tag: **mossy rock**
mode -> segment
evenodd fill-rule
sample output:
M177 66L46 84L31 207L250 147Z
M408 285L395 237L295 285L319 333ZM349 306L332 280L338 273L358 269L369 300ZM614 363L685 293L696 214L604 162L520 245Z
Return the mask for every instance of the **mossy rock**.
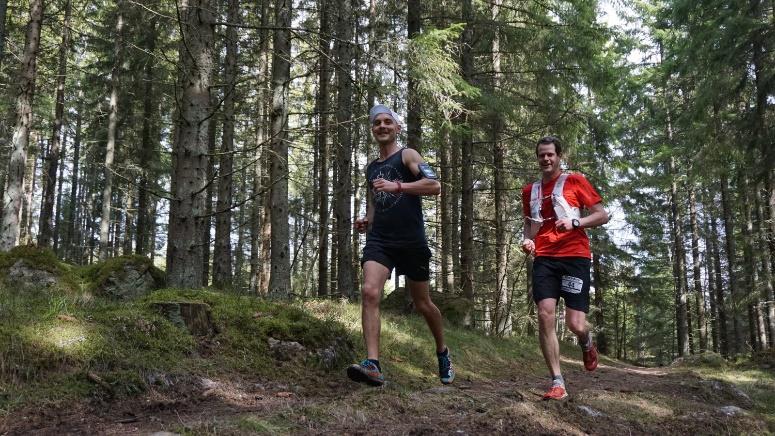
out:
M148 294L165 286L164 272L154 266L151 260L145 257L136 255L134 256L120 256L98 263L87 268L84 273L84 279L90 283L89 289L96 294L115 299L134 299Z
M672 366L689 367L691 368L701 366L715 368L727 368L727 361L720 354L708 351L702 353L685 356L677 359L673 361Z
M448 294L432 291L430 293L431 299L439 309L443 317L448 321L457 325L464 325L469 312L471 305L464 297L456 294ZM410 298L407 294L408 290L403 287L399 287L384 298L380 306L385 310L403 313L408 313L414 311L414 306Z
M59 260L51 250L34 246L17 246L8 252L0 254L0 276L5 285L12 289L17 288L25 290L38 290L49 289L73 292L79 290L79 284L69 266Z

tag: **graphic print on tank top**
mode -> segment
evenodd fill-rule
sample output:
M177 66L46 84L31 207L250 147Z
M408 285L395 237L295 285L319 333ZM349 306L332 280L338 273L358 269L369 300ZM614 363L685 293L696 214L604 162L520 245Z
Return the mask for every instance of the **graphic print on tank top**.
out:
M372 186L373 201L376 211L381 212L389 210L397 204L403 195L403 193L375 192ZM379 178L393 182L404 182L400 172L390 164L383 165L373 173L373 177L369 180L370 184L375 180Z

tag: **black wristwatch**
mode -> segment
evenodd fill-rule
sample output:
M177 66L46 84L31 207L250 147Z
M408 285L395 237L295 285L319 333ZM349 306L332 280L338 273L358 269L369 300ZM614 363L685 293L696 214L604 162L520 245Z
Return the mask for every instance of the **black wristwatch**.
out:
M575 229L580 227L580 223L579 219L574 219L576 218L572 219L572 227Z

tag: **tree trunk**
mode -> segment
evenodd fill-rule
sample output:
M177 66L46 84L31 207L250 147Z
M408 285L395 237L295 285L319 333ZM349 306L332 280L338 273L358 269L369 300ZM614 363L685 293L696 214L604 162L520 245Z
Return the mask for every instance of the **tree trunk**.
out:
M335 202L334 214L336 221L337 243L337 293L343 297L351 298L355 295L352 280L352 257L351 234L352 229L351 206L352 183L351 178L352 135L351 128L353 83L350 75L352 71L352 49L351 44L353 37L351 0L339 0L337 7L337 61L338 65L337 76L337 107L336 111L337 129L336 159L338 167L338 176L335 187Z
M292 0L278 0L275 4L275 27L273 45L274 51L272 65L272 103L271 118L272 148L270 173L271 193L271 260L271 272L269 280L269 296L276 298L289 298L291 291L289 237L288 180L289 175L287 131L288 91L290 80L290 60L291 52L290 29L292 21Z
M740 294L741 300L747 301L746 305L748 312L748 322L750 346L754 352L761 349L758 340L756 311L755 307L758 302L756 289L758 280L758 270L753 245L753 224L750 192L752 185L746 176L742 176L737 183L742 193L743 225L743 267L741 271L743 275L744 290Z
M205 212L205 194L208 159L207 150L207 133L211 112L209 91L213 66L213 19L209 0L181 0L180 10L182 35L179 51L181 69L179 75L180 96L177 132L173 149L173 164L172 175L173 185L168 237L168 253L167 284L172 287L195 288L202 286L203 278L203 249L201 245L202 219Z
M4 59L4 52L6 33L6 29L5 22L6 24L7 5L7 0L0 0L0 66L2 66Z
M730 295L730 302L731 314L733 322L733 337L731 353L736 354L741 351L740 346L744 343L742 335L742 330L739 307L740 300L737 280L736 267L736 244L734 232L733 214L729 192L729 185L726 171L722 171L720 180L721 186L722 211L723 215L725 239Z
M76 122L75 135L73 141L73 164L70 191L70 206L67 212L67 218L65 221L67 224L67 230L65 238L66 243L65 247L70 246L69 250L66 248L67 253L65 258L73 261L80 258L80 254L77 254L80 243L80 239L76 233L76 223L78 219L79 189L80 147L82 131L82 101L83 95L79 94L77 102L76 113Z
M508 251L509 245L506 213L508 208L508 172L505 168L505 163L507 150L505 142L501 140L501 131L503 127L503 122L499 113L495 111L492 122L493 147L495 234L495 275L496 281L495 324L498 334L507 335L511 332L511 313L508 278ZM496 96L499 91L502 78L501 65L500 32L498 28L498 22L502 0L494 0L491 4L491 18L495 26L491 48L493 77L493 92Z
M715 296L716 285L715 272L715 260L710 240L712 236L710 231L709 220L712 219L710 215L710 211L706 211L703 223L703 235L705 242L705 270L708 282L707 291L710 308L710 336L708 339L712 344L712 351L716 353L720 353L720 348L719 344L720 338L719 313Z
M417 90L417 81L410 72L407 81L407 147L414 149L420 152L422 127L421 122L421 112L422 108L420 96ZM422 2L419 0L410 0L407 2L408 8L407 23L408 37L409 41L421 32L421 26Z
M29 138L29 133L32 122L32 106L34 94L36 74L36 60L39 46L43 6L43 0L31 0L30 5L30 17L25 37L25 46L21 61L15 98L16 116L11 145L12 152L8 163L6 187L3 196L2 228L0 234L0 251L8 251L18 244L20 234L19 215L21 209L24 185L24 176Z
M769 207L764 206L761 201L759 202L760 216L764 222L769 222L769 226L763 228L760 233L761 245L763 252L763 269L765 277L764 289L765 287L766 314L769 343L770 348L775 346L775 275L773 272L773 267L775 259L775 191L772 186L773 178L773 171L767 173L766 182L766 190L765 192L769 199ZM769 210L769 214L765 214L765 210Z
M473 166L469 164L473 159L473 140L470 129L464 129L461 138L461 162L466 162L461 167L462 196L461 201L460 237L461 241L460 248L460 263L462 288L464 297L473 305L474 299L473 283L474 265L473 229L474 221L474 207ZM473 55L472 51L473 35L473 10L471 0L464 0L462 5L463 21L467 23L462 35L461 66L463 79L470 83L473 73ZM469 314L466 324L473 325ZM464 123L469 122L466 115Z
M113 183L113 163L115 154L118 119L118 101L121 70L123 62L123 49L122 36L124 23L123 12L123 1L119 0L116 5L118 12L115 29L114 62L111 74L111 91L109 109L106 152L104 164L104 176L102 198L102 209L100 231L99 259L102 261L108 258L108 248L109 228L111 221L111 203Z
M226 89L223 104L223 132L220 156L218 186L218 196L216 208L216 223L213 256L213 286L230 288L232 284L231 211L233 191L233 164L235 99L237 79L237 63L238 51L236 26L226 26L226 54L224 72L224 78ZM228 23L239 23L239 0L229 0L227 19Z
M328 140L329 80L329 59L331 55L330 44L331 37L330 33L329 0L319 0L320 16L320 29L319 52L318 91L316 97L317 130L316 139L316 148L318 152L319 169L318 180L318 246L318 277L317 296L322 297L328 295L328 274L329 260L328 256L329 220L329 204L328 200L329 190L328 168L329 156Z
M65 253L60 251L60 229L62 225L62 200L63 192L64 170L66 154L66 136L62 136L62 151L60 154L60 161L58 165L58 169L59 173L57 179L59 183L57 185L57 194L55 202L55 214L53 218L53 224L52 247L57 256L63 259L65 258Z
M30 153L27 158L27 166L25 169L24 194L24 201L22 207L21 222L20 245L28 245L32 243L31 230L32 232L32 218L34 206L33 201L33 193L35 190L37 171L37 160L38 154L44 157L44 144L41 138L37 143L29 148Z
M715 291L716 304L719 316L718 325L719 323L719 346L722 356L729 357L730 353L729 345L730 339L727 320L728 310L725 302L720 250L718 245L719 237L716 220L716 217L711 214L710 219L711 227L710 244L714 260L714 271L715 277L714 281L716 286ZM709 207L709 212L713 209Z
M595 321L596 342L599 352L603 354L608 354L608 341L605 329L605 309L604 294L605 284L603 281L603 272L599 254L593 254L592 259L592 269L594 289L595 291L594 303L597 309L594 316ZM597 236L593 233L591 237L593 246L597 246Z
M232 288L242 293L244 286L243 274L244 262L245 226L241 224L245 222L245 209L244 205L247 187L247 179L244 170L241 176L240 190L237 196L237 200L242 206L239 207L237 218L239 224L237 228L237 242L234 253L235 260L234 265L234 279L232 284Z
M67 0L65 4L65 16L62 30L62 40L59 50L55 108L50 150L47 156L43 183L43 204L41 210L39 224L38 245L42 247L48 247L51 241L52 231L52 220L55 198L55 190L57 182L57 171L60 158L61 140L61 135L64 113L64 98L67 69L67 56L70 44L70 35L71 1Z
M453 244L455 244L453 233L453 208L456 206L453 204L454 178L455 173L452 163L450 137L449 129L442 126L442 140L440 153L441 155L441 174L442 178L441 189L441 282L443 293L452 294L455 290L453 255Z
M678 190L677 183L677 175L675 172L675 158L670 156L670 165L671 185L670 192L671 234L673 241L672 247L673 261L673 270L675 289L676 313L676 323L678 346L678 355L683 356L689 354L690 350L689 338L689 329L690 325L687 324L687 299L686 290L684 287L684 260L682 228L682 220L678 204L677 194ZM672 142L672 131L670 126L668 126L668 142Z
M145 33L145 49L150 55L146 57L143 75L143 112L141 136L141 147L139 159L140 177L138 189L138 207L137 214L135 250L138 255L146 255L146 244L150 231L151 221L156 218L148 213L149 197L149 171L154 161L156 138L152 140L151 135L153 121L156 117L153 101L153 91L155 60L154 55L157 35L156 26L156 17L152 16L148 24L148 28Z
M704 297L705 293L702 287L701 280L701 273L699 243L699 230L697 218L695 188L692 180L689 183L689 209L692 235L691 236L692 253L693 281L695 297L695 307L700 343L700 351L703 352L707 350L708 346L708 342L707 327L705 323L705 309Z

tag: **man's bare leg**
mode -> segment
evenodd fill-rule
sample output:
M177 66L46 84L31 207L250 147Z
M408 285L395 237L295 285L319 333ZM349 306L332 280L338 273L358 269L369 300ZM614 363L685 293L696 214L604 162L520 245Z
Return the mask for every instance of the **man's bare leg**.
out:
M389 269L383 265L375 261L366 261L363 266L364 281L362 292L362 326L367 352L367 358L377 360L379 359L380 332L381 327L379 307L383 288L390 275Z
M413 281L407 277L406 282L410 291L416 310L423 316L430 329L435 341L437 354L443 352L446 347L444 340L442 315L437 307L430 298L429 291L429 281Z
M559 356L559 343L556 335L555 322L555 311L557 300L552 298L546 298L539 301L537 304L539 336L540 347L551 376L561 375Z

